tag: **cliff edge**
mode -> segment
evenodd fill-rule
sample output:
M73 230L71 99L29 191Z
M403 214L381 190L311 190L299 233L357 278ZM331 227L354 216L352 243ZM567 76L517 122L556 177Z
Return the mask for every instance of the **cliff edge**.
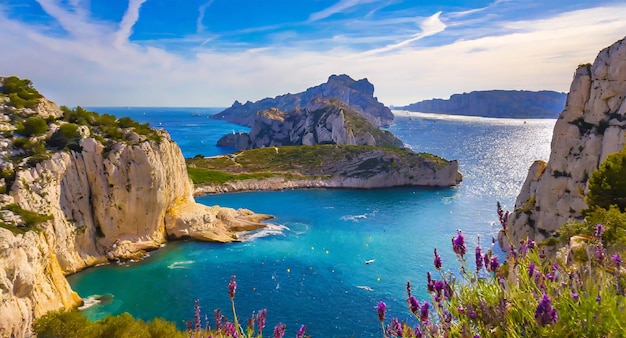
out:
M165 131L158 131L128 119L93 113L79 107L73 110L58 107L35 91L28 80L11 77L0 79L0 128L3 132L0 140L0 289L0 337L31 337L31 321L48 311L77 306L83 301L73 292L64 276L105 261L139 258L145 250L156 249L169 238L189 237L204 240L224 242L238 240L235 232L264 226L260 222L269 216L255 214L247 210L237 210L196 204L192 196L193 186L188 176L182 152Z
M594 170L612 153L620 151L624 146L626 122L626 43L623 39L600 51L593 64L580 65L575 73L567 98L565 108L560 115L555 125L551 145L551 154L548 162L538 161L532 165L515 203L515 209L507 224L508 233L514 244L526 237L538 241L551 237L560 226L571 219L582 219L582 211L587 207L584 199L587 191L587 181Z

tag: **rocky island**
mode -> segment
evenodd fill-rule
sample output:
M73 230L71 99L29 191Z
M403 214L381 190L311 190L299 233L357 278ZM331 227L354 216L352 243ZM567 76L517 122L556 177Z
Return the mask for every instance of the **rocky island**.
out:
M35 90L29 80L8 77L0 79L0 191L0 336L31 336L31 324L34 319L51 310L74 308L83 301L71 289L64 276L109 260L136 259L147 250L156 249L169 239L190 237L202 240L225 242L237 240L236 232L264 227L261 221L270 217L243 210L206 206L195 203L192 195L193 189L181 151L165 131L152 129L129 119L93 113L79 107L73 110L58 107Z
M398 109L419 112L488 117L507 118L557 118L565 103L566 94L552 91L528 91L506 90L491 90L489 91L473 91L469 93L455 94L448 99L434 99L421 101L401 107L394 107Z
M196 157L188 160L189 171L196 185L196 194L253 190L274 190L292 188L360 188L364 189L400 186L454 186L462 180L457 161L449 161L434 155L414 152L403 147L402 141L389 131L381 129L372 122L372 115L365 112L374 110L366 107L350 104L338 98L312 97L308 103L301 100L327 86L334 88L340 83L352 84L352 97L359 97L361 102L378 102L373 96L373 86L365 80L353 81L346 75L329 77L329 82L298 96L298 103L294 109L286 112L276 107L265 108L256 112L251 121L247 120L251 127L251 132L227 134L218 141L218 145L232 147L243 152L209 158ZM249 104L250 107L265 107L271 102L265 101L261 104ZM237 114L229 107L230 114Z
M224 119L230 122L248 126L253 126L257 112L273 108L286 112L302 109L315 98L328 99L338 99L346 103L374 125L378 127L391 125L393 121L393 115L390 109L381 103L373 96L374 86L366 78L356 81L347 75L331 75L327 82L307 89L303 92L293 94L289 93L272 98L267 98L254 102L247 101L244 105L236 100L232 106L219 113L212 116L213 118Z

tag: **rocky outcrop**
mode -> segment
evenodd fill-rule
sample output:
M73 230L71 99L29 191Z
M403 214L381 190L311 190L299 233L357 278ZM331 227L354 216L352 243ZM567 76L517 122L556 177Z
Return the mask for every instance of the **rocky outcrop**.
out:
M581 211L586 208L585 197L589 175L611 154L623 149L626 125L626 40L621 40L601 51L592 65L588 64L579 66L574 75L565 108L558 118L554 129L550 157L547 163L537 162L530 168L528 176L515 203L515 210L508 221L508 233L514 243L527 236L537 241L547 238L564 223L571 219L582 219Z
M455 94L448 99L434 99L422 101L401 107L394 108L418 112L490 117L507 118L557 118L565 103L566 94L552 91L525 91L503 90L492 90L490 91L474 91L469 93Z
M218 141L218 145L233 147L238 150L242 150L273 146L332 144L367 145L389 147L398 147L404 144L391 133L380 129L372 124L344 102L337 99L322 99L316 98L309 102L304 109L285 112L275 108L257 112L250 133L235 133L226 135Z
M182 152L165 131L151 131L150 137L138 134L132 128L118 129L124 140L103 139L101 135L89 135L91 126L82 125L76 129L80 137L74 148L57 151L48 149L43 153L21 159L26 153L15 145L24 137L18 136L0 140L3 170L2 182L8 194L0 194L0 322L0 336L31 336L30 327L33 319L51 310L74 307L82 301L71 289L64 276L105 261L137 258L146 250L156 249L169 238L189 237L201 240L225 242L238 240L236 232L264 226L259 222L269 217L265 215L256 215L247 210L235 210L196 204L192 196L193 186L188 176ZM12 124L17 116L29 116L38 114L38 109L18 109L0 105L1 120ZM54 121L49 124L50 130L44 135L32 137L28 142L42 144L65 122ZM38 215L42 222L36 225L28 224L28 213ZM14 171L14 177L5 173Z
M257 112L275 108L284 112L304 109L309 102L315 98L330 99L335 98L345 102L362 116L376 126L389 126L393 121L393 115L390 109L381 103L373 96L374 86L366 79L355 81L347 75L331 75L326 83L310 88L303 92L278 96L274 98L267 98L254 102L249 101L244 104L235 101L231 107L211 117L248 126L253 126Z

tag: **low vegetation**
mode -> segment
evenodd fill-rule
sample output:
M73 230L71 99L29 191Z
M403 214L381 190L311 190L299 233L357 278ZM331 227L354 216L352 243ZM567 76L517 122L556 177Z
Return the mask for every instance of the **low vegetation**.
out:
M43 97L33 86L32 82L27 79L21 79L15 76L4 78L2 85L2 94L7 96L9 99L9 105L19 109L22 108L35 108Z
M420 166L425 162L432 163L435 167L440 168L450 163L435 155L420 153L416 153L404 148L385 148L369 146L341 145L324 144L311 146L291 146L258 148L221 156L207 157L198 156L186 160L189 174L195 184L220 184L230 181L276 177L282 177L286 179L310 179L329 178L339 174L334 167L335 162L355 162L357 174L366 177L385 171L389 172L401 161L408 166ZM367 153L377 152L375 158L368 158Z

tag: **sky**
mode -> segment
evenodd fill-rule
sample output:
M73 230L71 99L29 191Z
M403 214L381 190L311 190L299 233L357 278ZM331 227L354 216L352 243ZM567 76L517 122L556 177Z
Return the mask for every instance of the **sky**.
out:
M375 95L383 104L400 106L430 98L446 98L455 93L492 89L568 91L576 66L593 61L600 50L626 36L626 1L600 0L304 0L0 0L0 76L14 75L32 80L37 90L61 106L108 106L228 107L235 101L254 101L283 94L300 92L325 82L331 74L347 74L356 80L366 78L375 85Z

